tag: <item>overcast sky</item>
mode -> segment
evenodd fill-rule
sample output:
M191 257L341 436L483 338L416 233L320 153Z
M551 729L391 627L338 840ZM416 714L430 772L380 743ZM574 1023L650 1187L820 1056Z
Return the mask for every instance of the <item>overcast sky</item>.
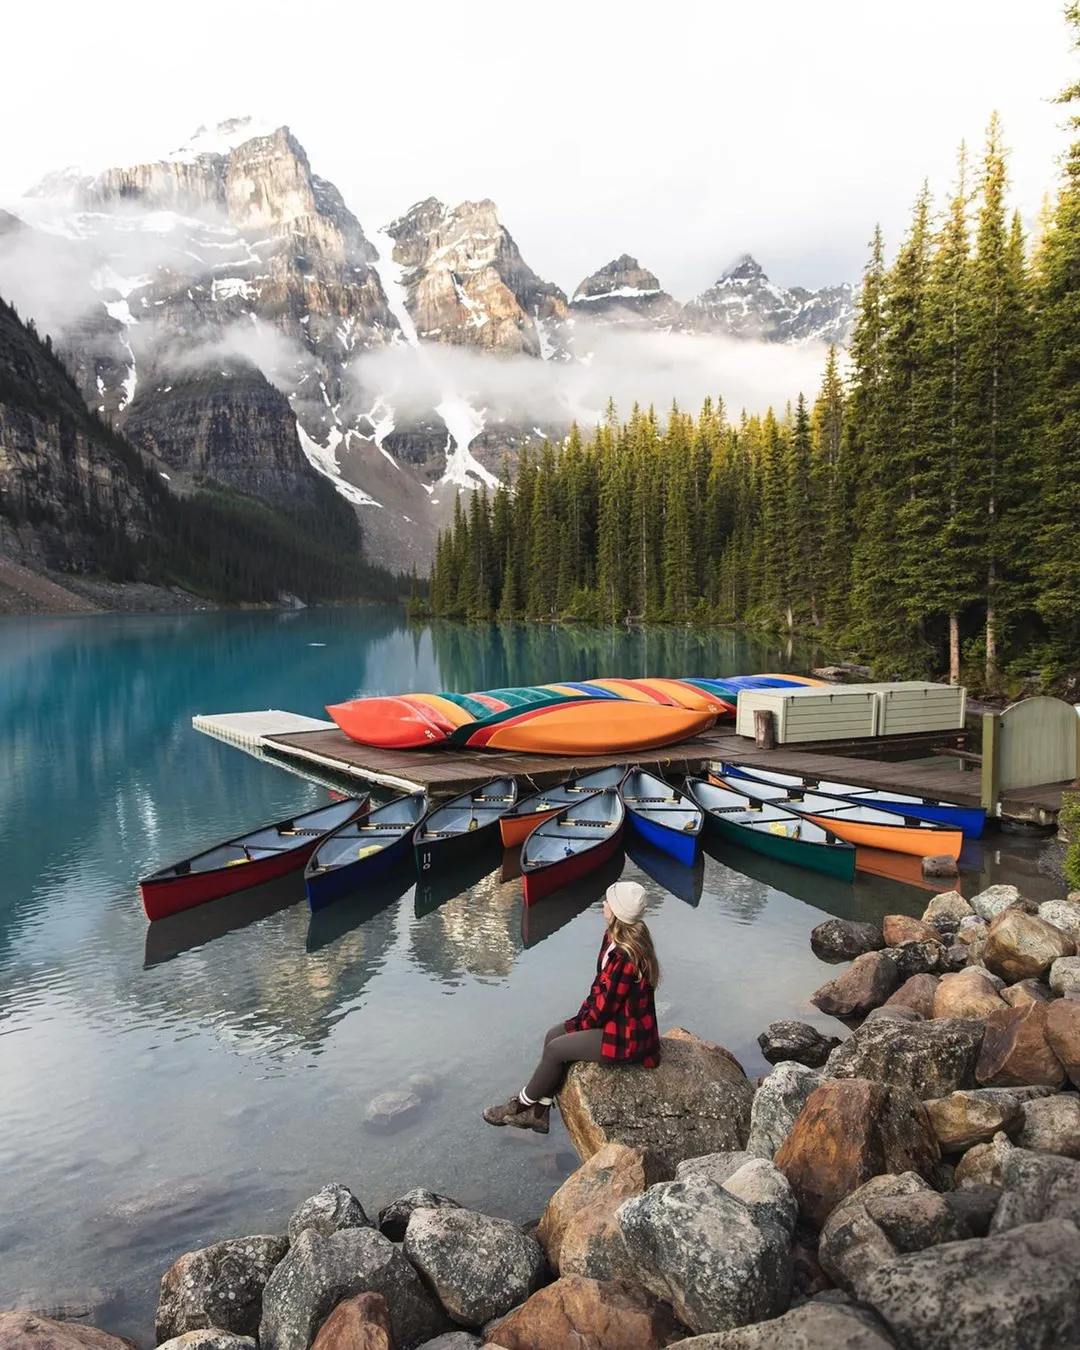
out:
M5 6L0 54L0 201L10 201L48 170L76 162L92 166L152 159L182 143L199 124L248 113L291 125L317 171L337 184L367 229L374 229L429 194L450 202L490 195L533 269L567 289L622 251L637 255L680 300L700 291L740 252L751 250L777 282L812 286L859 277L874 223L880 220L894 248L924 175L942 196L948 189L960 139L978 149L992 109L1003 116L1017 205L1033 220L1065 142L1061 110L1048 100L1074 73L1060 0L815 0L648 0L474 0L453 5L444 0L330 0L304 7L278 0L145 0L122 11L69 0Z

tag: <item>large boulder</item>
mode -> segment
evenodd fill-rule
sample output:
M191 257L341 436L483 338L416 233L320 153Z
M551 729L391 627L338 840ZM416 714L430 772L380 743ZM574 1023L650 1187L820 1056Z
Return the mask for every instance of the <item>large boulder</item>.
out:
M15 1310L0 1312L0 1350L135 1350L134 1343L128 1339L112 1335L94 1327L71 1322L55 1320L30 1311Z
M743 1166L754 1159L754 1155L746 1151L722 1152L685 1160L676 1167L674 1179L679 1181L700 1180L714 1182L721 1185Z
M206 1328L187 1332L161 1343L157 1350L162 1350L166 1347L170 1350L257 1350L257 1342L253 1337L241 1336L215 1328Z
M942 1242L958 1240L972 1235L942 1197L914 1172L874 1177L845 1198L830 1214L821 1232L818 1257L823 1269L839 1286L851 1292L858 1278L903 1252L915 1251Z
M1071 1159L1013 1148L1004 1158L1001 1179L1002 1195L991 1225L991 1233L1002 1233L1026 1225L1051 1220L1066 1220L1080 1227L1080 1163Z
M416 1188L399 1197L378 1212L378 1230L393 1242L402 1242L413 1212L421 1208L460 1208L459 1203L449 1197L421 1188Z
M1064 1067L1069 1079L1075 1086L1080 1087L1080 1001L1069 999L1059 999L1050 1004L1047 1009L1045 1026L1047 1043L1054 1054Z
M1003 1001L1009 1006L1015 1007L1035 1002L1051 1002L1054 996L1047 985L1042 981L1027 979L1006 987L1000 991Z
M1080 905L1060 900L1050 900L1038 905L1038 916L1062 931L1076 943L1080 945Z
M976 1020L986 1017L992 1012L1007 1006L993 983L978 968L972 967L959 972L942 975L934 997L933 1014L934 1018L952 1018Z
M833 1048L841 1043L838 1037L826 1035L808 1023L795 1020L781 1020L770 1024L757 1038L764 1058L770 1063L795 1062L814 1068L822 1066Z
M916 1012L923 1018L930 1019L933 1015L934 1002L940 976L926 973L908 977L886 1001L883 1008L904 1007Z
M584 1162L608 1142L619 1142L653 1153L669 1175L681 1160L709 1153L743 1149L748 1134L753 1090L741 1067L727 1051L686 1033L667 1032L661 1039L663 1048L660 1066L652 1070L634 1066L572 1065L559 1098L559 1108L573 1146Z
M242 1336L254 1336L258 1332L265 1286L272 1273L289 1250L288 1240L277 1236L258 1235L242 1238L224 1240L181 1256L162 1277L156 1319L156 1334L159 1343L190 1331L213 1327Z
M957 929L964 919L974 916L974 911L971 906L957 890L936 894L928 904L922 916L924 922L933 926L940 931L951 931Z
M501 1350L556 1350L557 1346L580 1350L657 1350L678 1339L678 1329L671 1308L644 1291L613 1282L600 1282L577 1275L565 1276L535 1294L501 1321L493 1333Z
M812 951L822 960L837 962L854 959L863 954L881 949L885 945L880 926L871 923L838 919L830 919L818 925L811 931L810 940Z
M325 1236L344 1228L370 1226L370 1222L359 1200L347 1186L339 1183L331 1183L301 1203L290 1218L287 1231L290 1242L294 1242L304 1230L310 1228Z
M259 1337L260 1350L308 1350L326 1318L339 1302L365 1292L380 1293L386 1301L398 1350L409 1350L447 1328L444 1315L421 1281L415 1269L393 1243L370 1227L344 1229L325 1237L311 1229L305 1230L275 1269L265 1287Z
M1028 1100L1022 1104L1022 1124L1015 1141L1020 1148L1059 1154L1075 1159L1080 1158L1080 1098L1073 1094L1061 1094L1053 1096Z
M795 1206L785 1207L778 1199L778 1187L763 1186L759 1169L776 1170L759 1160L749 1166L759 1170L746 1180L748 1189L769 1193L764 1204L740 1199L728 1189L740 1179L743 1169L722 1186L707 1182L671 1182L652 1187L644 1195L627 1201L619 1211L619 1221L640 1284L673 1306L680 1320L694 1332L719 1331L776 1316L786 1310L790 1296L792 1276L791 1241ZM785 1214L791 1217L792 1228L781 1220Z
M856 1282L858 1301L868 1305L882 1318L901 1346L929 1350L1077 1350L1080 1343L1080 1234L1072 1224L1056 1221L1019 1228L1007 1234L946 1244L899 1257L878 1266Z
M863 1078L905 1087L921 1100L944 1096L958 1089L976 1086L974 1072L983 1036L982 1023L964 1020L942 1019L923 1023L910 1024L893 1021L879 1021L864 1024L830 1055L825 1071L826 1075L839 1078Z
M879 1320L866 1310L831 1302L809 1302L773 1320L724 1332L692 1337L679 1342L679 1350L895 1350L895 1343L888 1335Z
M1048 982L1052 991L1059 995L1080 997L1080 957L1066 955L1055 960L1049 971Z
M509 1220L487 1216L464 1208L419 1209L412 1214L405 1236L404 1252L455 1323L477 1328L494 1318L501 1317L530 1296L545 1281L546 1263L541 1245Z
M326 1319L315 1340L312 1350L395 1350L388 1307L383 1297L376 1293L363 1293L339 1303Z
M811 1093L822 1083L821 1074L803 1065L792 1062L778 1065L762 1082L754 1096L751 1112L751 1123L745 1151L752 1155L772 1160L786 1138Z
M1048 1004L1033 1003L992 1013L986 1020L985 1034L976 1066L976 1078L981 1085L1003 1087L1041 1084L1059 1088L1065 1081L1065 1071L1047 1040L1047 1024Z
M990 1142L999 1131L1011 1133L1019 1129L1022 1121L1022 1102L1016 1094L1004 1089L959 1090L942 1098L928 1100L923 1103L942 1151L948 1153L965 1151L976 1144Z
M819 1230L840 1201L875 1175L913 1171L927 1178L935 1176L941 1154L923 1106L908 1090L863 1079L825 1082L812 1093L776 1157L777 1167L785 1174L797 1198L802 1218Z
M821 987L812 995L811 1000L821 1011L839 1018L862 1018L871 1010L882 1005L898 986L899 981L896 964L889 953L874 951L858 956L849 968Z
M886 947L894 947L909 941L939 941L941 934L937 927L927 922L905 915L887 915L883 921L883 936Z
M594 1280L627 1279L629 1264L615 1212L623 1202L666 1178L656 1159L646 1152L612 1142L591 1157L564 1182L546 1206L535 1235L546 1252L551 1269L561 1275L582 1275Z
M970 901L971 908L976 915L989 923L1001 912L1007 909L1023 908L1024 902L1018 889L1012 885L999 884L992 886L972 897Z
M1012 984L1022 979L1040 979L1060 957L1075 956L1076 943L1059 929L1042 919L1015 909L1005 909L991 921L982 960L988 969Z

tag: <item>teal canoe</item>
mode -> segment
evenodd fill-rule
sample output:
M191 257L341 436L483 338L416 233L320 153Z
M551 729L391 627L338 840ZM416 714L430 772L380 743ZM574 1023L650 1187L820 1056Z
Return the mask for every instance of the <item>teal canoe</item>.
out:
M774 859L850 882L854 880L856 853L855 847L814 822L793 814L779 805L758 802L731 787L720 787L698 778L686 778L686 792L703 811L706 831L729 842Z

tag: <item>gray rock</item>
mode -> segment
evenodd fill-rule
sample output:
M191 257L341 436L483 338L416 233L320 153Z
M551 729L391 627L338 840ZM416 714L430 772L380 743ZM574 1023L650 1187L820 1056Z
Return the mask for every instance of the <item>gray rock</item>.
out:
M738 1199L749 1208L759 1224L771 1223L790 1234L794 1232L798 1214L797 1202L788 1180L771 1162L761 1158L753 1158L722 1182L723 1189Z
M378 1229L393 1242L402 1242L410 1219L414 1210L422 1208L460 1208L458 1202L448 1197L419 1187L394 1200L387 1206L379 1211L378 1220Z
M984 1033L982 1023L949 1019L937 1019L915 1024L884 1020L865 1023L829 1056L824 1074L838 1078L864 1078L908 1088L921 1100L945 1096L958 1089L976 1087L974 1072Z
M1027 1100L1021 1104L1022 1124L1015 1141L1021 1148L1048 1152L1076 1159L1080 1158L1080 1098L1071 1093Z
M983 964L975 964L973 965L968 965L967 969L978 972L985 979L990 982L999 993L1008 986L1005 980L991 971Z
M675 1181L706 1181L721 1185L744 1165L756 1156L746 1151L734 1151L709 1154L679 1162L675 1170Z
M772 1160L786 1138L809 1096L823 1081L820 1073L799 1063L787 1062L776 1066L764 1080L754 1096L751 1112L751 1121L746 1150L751 1155Z
M1021 1149L1012 1149L1004 1159L1002 1166L1002 1195L991 1225L991 1232L997 1235L1022 1226L1054 1219L1067 1220L1080 1226L1080 1162L1048 1154L1036 1153Z
M477 1328L525 1301L543 1283L547 1268L544 1252L536 1240L524 1235L514 1223L463 1208L417 1209L409 1220L403 1251L435 1293L447 1313L456 1323Z
M471 1350L482 1345L481 1338L465 1330L458 1330L445 1333L423 1344L417 1350ZM496 1345L493 1350L499 1350Z
M950 971L950 960L947 947L941 942L925 939L905 942L889 949L887 954L897 968L898 982L902 983L913 976L921 974L940 974Z
M1001 1198L1001 1189L989 1185L974 1184L946 1193L943 1198L958 1220L975 1237L984 1237L988 1234L993 1217Z
M175 1338L186 1332L211 1328L241 1336L254 1336L258 1331L264 1288L273 1271L286 1254L289 1245L287 1239L269 1235L260 1235L222 1241L181 1256L162 1277L156 1320L158 1342Z
M818 1257L823 1270L841 1287L851 1292L859 1278L900 1253L920 1250L928 1246L972 1236L945 1201L918 1175L909 1171L898 1176L888 1174L870 1179L851 1194L829 1215L821 1234Z
M822 923L813 929L810 936L811 948L820 959L835 962L852 960L865 953L880 950L885 944L880 926L870 923L838 919L832 919Z
M988 1142L975 1145L966 1151L956 1164L954 1172L954 1183L957 1190L972 1186L1001 1188L1003 1181L1004 1167L1008 1157L1016 1150L1004 1132L999 1132Z
M889 1337L881 1323L869 1311L831 1300L808 1302L773 1320L724 1332L702 1335L679 1341L680 1350L895 1350L895 1342Z
M369 1130L376 1133L391 1133L412 1123L424 1108L424 1097L409 1089L386 1091L380 1094L369 1103L363 1114L363 1125Z
M998 884L990 887L971 898L970 905L976 915L989 923L997 914L1008 908L1022 908L1024 903L1019 891L1015 886Z
M1060 900L1050 900L1038 905L1038 916L1056 927L1080 945L1080 905Z
M409 1350L446 1329L446 1318L407 1259L395 1245L371 1227L344 1229L325 1237L310 1229L303 1232L267 1282L259 1331L260 1350L308 1350L324 1321L338 1303L362 1292L381 1293L387 1304L398 1350Z
M189 1331L162 1343L157 1350L256 1350L257 1342L253 1337L241 1336L212 1327L204 1329Z
M923 921L931 924L941 931L955 931L965 918L974 917L974 910L958 891L953 890L935 895L928 904L922 916Z
M782 1020L770 1024L758 1038L758 1043L766 1060L771 1063L795 1062L814 1068L822 1066L833 1048L841 1042L836 1036L827 1036L808 1023L795 1020Z
M900 1004L887 1004L871 1010L866 1016L865 1021L870 1022L878 1020L890 1020L909 1023L917 1023L926 1020L921 1012L911 1007Z
M1070 1223L1055 1221L1021 1227L1007 1234L946 1244L896 1258L879 1266L857 1281L856 1296L882 1318L897 1341L911 1350L1021 1350L1076 1350L1080 1343L1080 1234Z
M1080 995L1080 956L1064 956L1056 959L1050 967L1048 980L1051 990L1058 995L1071 996Z
M319 1192L302 1202L290 1218L287 1231L290 1242L294 1242L305 1229L313 1229L324 1237L345 1228L372 1226L360 1202L348 1187L339 1183L332 1183L322 1188Z
M705 1182L670 1182L651 1187L644 1195L625 1201L616 1214L640 1283L659 1298L672 1304L680 1320L694 1332L720 1331L777 1316L787 1308L792 1279L791 1232L766 1218L763 1222L751 1208L721 1186Z

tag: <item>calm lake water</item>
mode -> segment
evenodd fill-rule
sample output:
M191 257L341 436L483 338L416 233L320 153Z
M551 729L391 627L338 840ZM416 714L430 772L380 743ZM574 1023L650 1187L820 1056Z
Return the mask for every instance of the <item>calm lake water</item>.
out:
M523 916L520 879L502 880L500 856L418 890L409 876L310 918L300 881L207 908L185 922L148 930L135 885L137 876L242 829L325 802L325 789L192 731L192 714L276 707L320 716L325 703L364 693L447 688L462 690L599 675L723 673L799 667L800 656L751 646L729 634L407 626L395 611L335 609L280 613L0 619L0 1169L0 1305L92 1304L94 1321L150 1345L159 1276L179 1253L226 1236L282 1231L294 1205L330 1180L350 1184L370 1212L417 1184L513 1219L533 1218L575 1162L560 1122L547 1139L484 1127L478 1112L525 1081L544 1029L575 1011L590 981L602 927L601 888L620 873L642 880L655 898L649 917L665 971L658 998L663 1026L683 1025L730 1048L752 1074L764 1071L755 1036L774 1018L796 1015L830 1026L806 1001L829 972L810 954L807 932L824 917L921 913L927 892L901 882L862 875L852 887L744 855L710 856L691 874L637 852L578 893L546 900ZM996 836L964 858L963 890L1012 879L1040 898L1060 891L1048 874L1052 846ZM405 1088L412 1074L433 1079L437 1095L399 1132L378 1135L364 1126L364 1110L378 1093Z

